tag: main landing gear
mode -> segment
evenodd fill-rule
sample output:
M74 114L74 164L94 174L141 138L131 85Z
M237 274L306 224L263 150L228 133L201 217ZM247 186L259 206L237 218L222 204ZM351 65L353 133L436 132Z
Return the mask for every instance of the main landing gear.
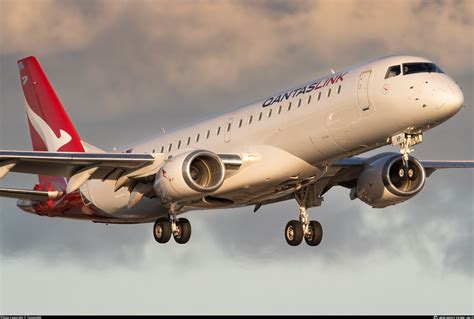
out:
M170 215L170 218L160 218L156 221L154 225L153 232L155 240L159 243L167 243L170 239L172 234L177 244L184 244L188 242L191 236L191 225L188 219L184 218L175 219L174 215Z
M297 246L301 243L304 237L306 243L310 246L315 246L319 245L322 239L323 233L322 227L319 222L314 220L310 221L307 220L308 216L305 207L300 207L300 220L292 220L287 223L285 230L285 238L287 242L290 246Z
M309 246L316 246L320 244L323 234L323 230L321 225L319 222L314 220L310 221L308 216L307 209L311 207L320 206L322 201L322 197L316 196L315 197L314 188L309 186L301 192L295 193L295 197L300 207L299 220L292 220L288 222L285 228L285 239L290 246L297 246L302 242L303 237Z

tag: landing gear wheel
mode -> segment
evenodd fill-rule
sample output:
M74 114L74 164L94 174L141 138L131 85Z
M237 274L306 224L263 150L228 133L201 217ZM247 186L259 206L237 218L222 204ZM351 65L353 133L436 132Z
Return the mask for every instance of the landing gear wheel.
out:
M292 220L287 223L285 230L285 238L287 242L290 246L297 246L301 243L304 236L302 223L296 220Z
M153 232L155 240L159 243L166 243L170 240L171 236L171 225L170 221L166 218L161 218L156 221L154 225Z
M313 221L315 220L309 222L307 234L304 236L306 243L310 246L315 246L319 245L322 239L323 234L323 230L321 224L317 221Z
M413 167L409 167L409 168L407 173L409 180L414 181L418 178L418 176L417 172Z
M173 236L176 242L180 244L184 244L188 242L191 236L191 226L189 221L185 218L180 218L176 223L176 232L173 233Z
M406 174L405 169L405 167L400 167L399 170L398 175L402 180Z

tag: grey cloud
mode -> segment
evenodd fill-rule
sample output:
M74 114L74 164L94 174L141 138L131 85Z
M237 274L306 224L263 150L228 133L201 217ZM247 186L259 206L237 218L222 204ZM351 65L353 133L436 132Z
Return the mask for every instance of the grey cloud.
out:
M2 22L1 34L4 45L0 46L0 52L4 54L28 51L33 47L41 52L48 53L58 51L73 51L88 46L94 41L95 37L109 26L121 12L121 2L99 2L85 1L79 5L75 2L69 0L61 1L48 0L21 2L6 0L0 3Z
M455 190L440 196L447 185L442 183L441 177L433 175L425 192L405 203L381 210L372 209L359 201L349 202L348 191L344 189L334 189L327 195L322 207L310 210L310 218L321 221L324 231L323 243L317 248L308 247L303 243L301 248L293 248L286 245L283 235L283 231L287 221L298 218L298 209L296 203L291 202L265 207L255 214L251 213L251 209L243 209L234 213L216 213L206 219L217 243L221 245L223 250L232 255L251 260L263 261L268 260L277 261L284 256L289 259L296 258L308 258L308 253L317 260L332 265L339 265L350 259L352 263L366 262L372 256L380 254L392 259L407 252L413 254L419 262L429 268L436 266L472 276L473 272L473 253L472 248L473 236L472 211L473 207L472 192L472 180L468 177L459 178L457 184L452 177L448 182L456 184Z
M72 263L91 268L100 268L113 265L125 267L135 266L138 260L143 260L145 251L145 245L150 239L151 229L145 225L112 225L94 224L90 222L75 221L35 216L21 212L15 205L15 200L2 200L0 208L2 216L0 225L1 243L0 248L3 258L23 259L29 257L35 257L47 263L59 264L64 263Z

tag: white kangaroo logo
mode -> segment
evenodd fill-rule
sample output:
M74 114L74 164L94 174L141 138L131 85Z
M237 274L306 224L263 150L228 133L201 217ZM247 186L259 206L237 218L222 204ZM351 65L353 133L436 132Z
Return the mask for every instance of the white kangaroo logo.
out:
M40 136L45 144L48 150L55 152L60 148L71 141L72 137L65 131L60 129L60 134L59 139L49 125L39 116L35 113L34 113L25 98L25 106L27 113L27 115L32 125Z

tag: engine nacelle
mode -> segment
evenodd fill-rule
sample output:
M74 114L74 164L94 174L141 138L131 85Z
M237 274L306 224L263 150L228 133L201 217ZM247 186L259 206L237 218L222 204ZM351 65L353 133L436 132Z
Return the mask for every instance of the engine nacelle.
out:
M391 155L374 159L364 171L359 176L355 190L356 197L374 208L381 208L403 202L411 198L421 191L425 183L426 175L424 168L417 159L410 157L408 161L408 171L405 167L401 155Z
M200 197L208 193L216 191L223 184L225 173L225 166L219 157L214 153L203 150L196 150L190 152L184 153L168 159L157 174L154 185L154 189L157 195L161 197L164 202L173 202Z

